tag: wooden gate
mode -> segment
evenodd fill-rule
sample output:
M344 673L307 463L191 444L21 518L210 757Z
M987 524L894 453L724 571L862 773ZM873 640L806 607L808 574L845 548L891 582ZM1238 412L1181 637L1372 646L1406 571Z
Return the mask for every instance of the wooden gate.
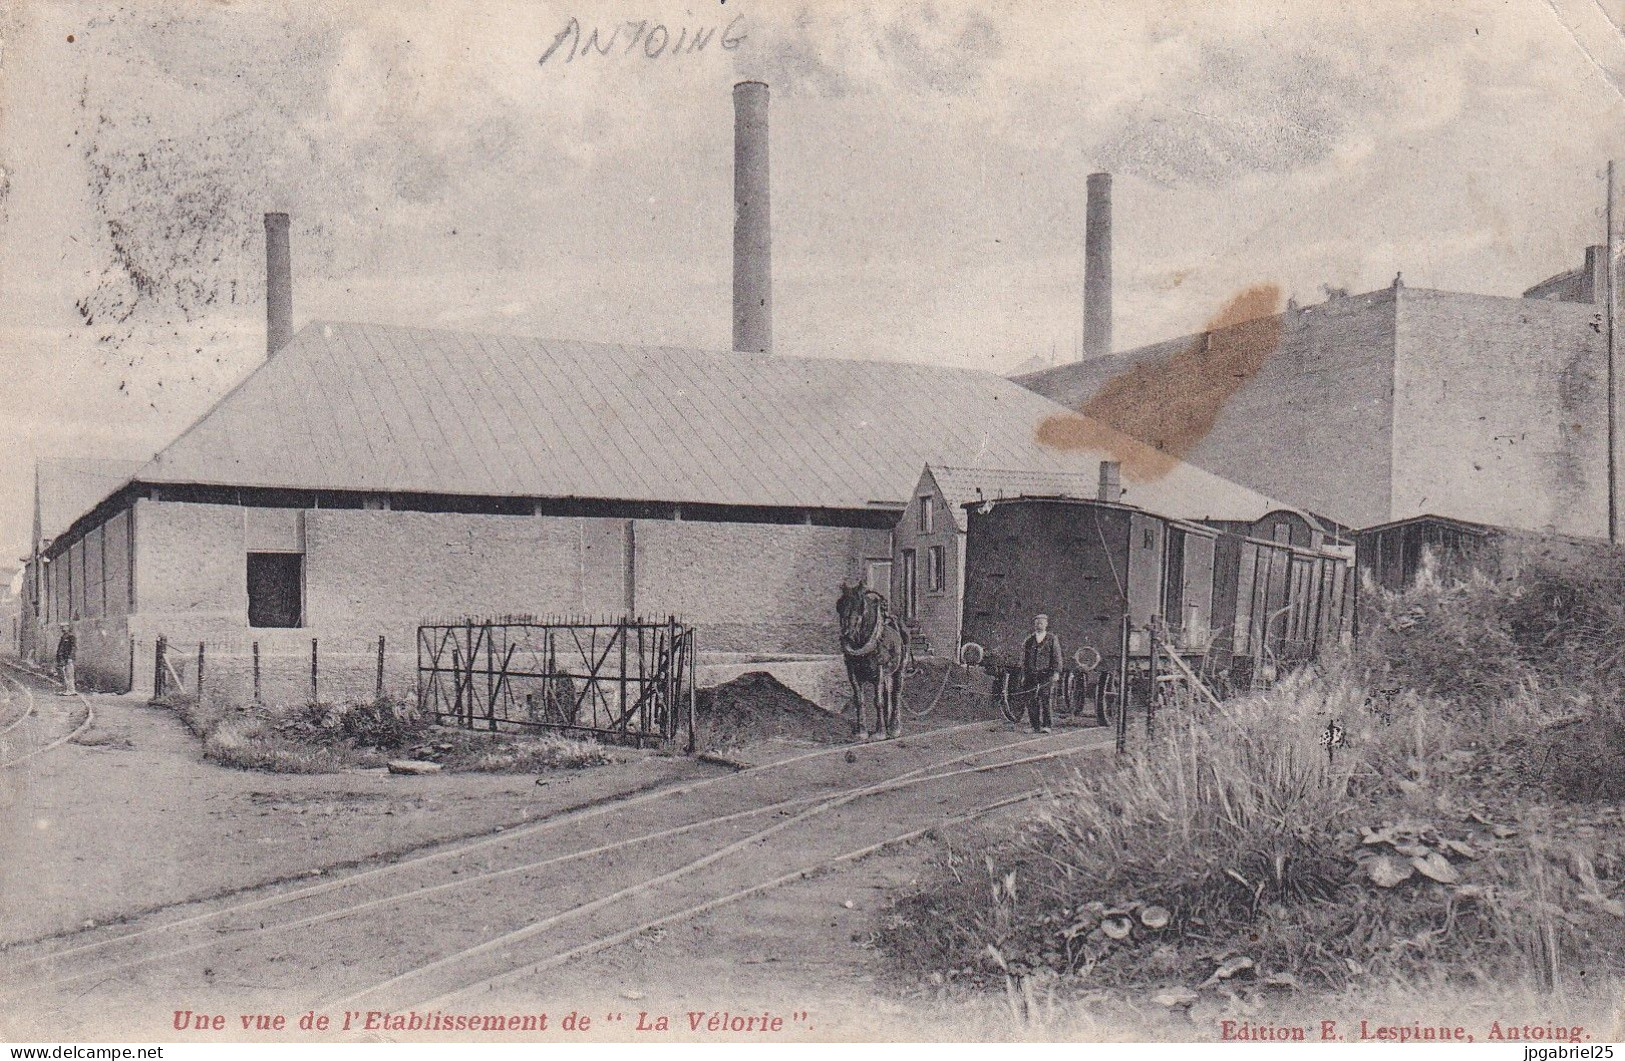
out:
M688 750L695 749L695 631L677 620L626 619L598 622L558 622L508 617L425 625L418 627L418 707L441 723L491 731L551 730L583 733L640 746L673 741L686 727Z

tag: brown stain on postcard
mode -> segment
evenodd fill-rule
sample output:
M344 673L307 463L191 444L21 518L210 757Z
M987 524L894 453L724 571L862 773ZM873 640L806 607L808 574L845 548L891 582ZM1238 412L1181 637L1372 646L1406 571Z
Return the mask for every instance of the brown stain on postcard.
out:
M1263 283L1238 292L1188 345L1174 354L1132 367L1107 381L1076 412L1049 416L1038 426L1035 437L1041 445L1065 451L1104 450L1121 463L1125 477L1142 483L1163 477L1212 430L1228 400L1259 371L1280 346L1280 287Z

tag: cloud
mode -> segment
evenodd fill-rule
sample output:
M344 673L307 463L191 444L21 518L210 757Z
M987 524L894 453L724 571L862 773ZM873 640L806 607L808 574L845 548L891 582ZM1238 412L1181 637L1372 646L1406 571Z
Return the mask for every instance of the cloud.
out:
M1408 95L1393 88L1400 80L1385 62L1352 64L1348 53L1311 46L1280 50L1203 42L1178 51L1156 93L1121 102L1102 118L1095 152L1105 166L1162 183L1195 182L1214 185L1247 173L1289 173L1323 163L1368 127L1403 111Z
M752 48L738 58L741 74L766 80L787 94L839 99L852 95L885 95L902 106L912 94L953 97L967 95L983 85L992 69L1006 51L1005 37L997 20L975 6L928 3L899 5L890 3L828 4L803 7L791 19L752 21Z

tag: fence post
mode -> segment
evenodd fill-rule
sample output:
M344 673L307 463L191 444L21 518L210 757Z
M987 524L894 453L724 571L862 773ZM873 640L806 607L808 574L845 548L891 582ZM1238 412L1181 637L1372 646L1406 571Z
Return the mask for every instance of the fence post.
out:
M318 639L313 638L311 642L311 687L310 703L319 703L318 662Z
M154 699L161 697L165 694L165 657L167 646L167 638L163 635L159 635L155 642L154 671Z
M204 679L205 649L204 642L200 641L198 644L196 677L195 682L197 704L201 707L203 703L204 691Z
M674 738L677 730L677 720L676 699L678 687L680 660L676 635L675 616L668 615L664 649L666 654L665 685L663 692L665 708L661 736L663 741L669 741Z
M417 707L420 715L426 714L426 684L423 671L423 656L425 644L423 630L419 626L415 641L415 680L417 699Z
M687 635L689 660L688 673L688 714L689 736L687 751L691 754L697 751L696 698L698 658L697 651L697 629L691 626Z
M1154 616L1148 628L1149 651L1148 666L1149 690L1146 710L1145 729L1148 743L1154 738L1156 705L1158 692L1159 654L1163 642L1159 636L1160 626Z
M129 637L129 658L127 687L125 692L129 693L134 691L134 677L136 662L136 640L134 636Z
M1119 698L1116 734L1116 750L1120 755L1126 751L1126 738L1129 691L1128 687L1130 671L1129 660L1131 617L1125 612L1120 633L1119 677Z
M486 622L485 629L487 694L486 699L488 723L488 729L492 732L497 731L498 727L495 715L496 689L496 666L494 656L494 643L496 628L496 622Z
M255 640L252 644L252 665L253 699L255 703L261 702L261 671L259 642Z
M453 714L464 728L472 728L471 717L466 720L463 716L463 672L461 648L454 643L452 647L452 661L454 676L454 684L453 691L454 695Z
M375 689L375 700L382 700L384 693L385 639L384 635L380 635L378 639L377 654L377 663Z
M627 620L624 616L619 622L618 629L620 642L619 661L619 695L620 729L624 732L628 724L627 695L628 669ZM638 747L642 746L640 737Z

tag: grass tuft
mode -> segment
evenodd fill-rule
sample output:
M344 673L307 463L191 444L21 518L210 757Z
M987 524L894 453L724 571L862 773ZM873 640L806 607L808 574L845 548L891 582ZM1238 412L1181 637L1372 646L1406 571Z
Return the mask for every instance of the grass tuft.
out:
M1217 709L1159 714L1157 736L1121 760L1076 773L1042 811L959 832L943 841L921 886L893 906L877 939L909 981L946 990L956 983L1020 998L1036 982L1067 991L1176 988L1235 998L1306 989L1345 990L1396 984L1521 982L1537 993L1559 987L1568 971L1625 972L1625 824L1616 800L1625 787L1625 700L1606 679L1625 641L1625 610L1606 596L1610 583L1557 582L1549 573L1527 573L1493 582L1480 577L1447 585L1431 578L1407 594L1365 593L1371 606L1359 647ZM1322 741L1334 721L1345 742L1329 753Z

